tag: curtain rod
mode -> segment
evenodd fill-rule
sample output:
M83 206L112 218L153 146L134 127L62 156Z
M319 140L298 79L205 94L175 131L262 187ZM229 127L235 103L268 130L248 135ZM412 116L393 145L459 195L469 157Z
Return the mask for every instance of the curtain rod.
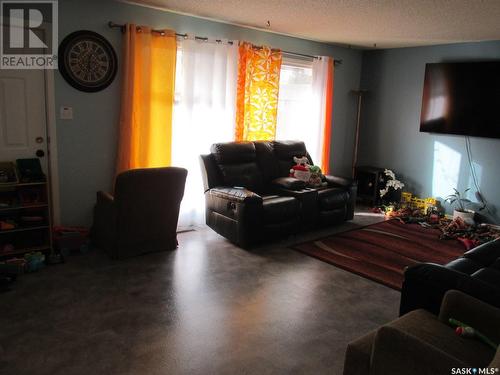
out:
M282 50L282 53L287 55L296 56L314 59L318 59L318 56L311 55L293 52L287 51ZM107 25L111 28L119 28L123 32L124 32L126 24L119 24L109 21ZM210 39L207 37L194 36L195 40L206 41ZM163 35L166 33L162 30L153 29L150 31ZM175 33L176 36L183 38L187 38L189 34L185 33L186 34ZM341 65L343 61L338 59L334 59L334 65ZM217 43L221 43L222 41L220 38L215 40ZM231 45L234 43L230 40L226 42ZM262 48L262 46L253 46L256 48Z

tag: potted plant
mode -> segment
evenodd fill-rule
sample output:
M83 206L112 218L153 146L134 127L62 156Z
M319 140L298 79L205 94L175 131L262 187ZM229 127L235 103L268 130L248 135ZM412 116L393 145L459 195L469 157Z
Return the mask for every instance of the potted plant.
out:
M462 194L457 189L453 189L455 193L450 195L445 199L450 205L454 207L453 219L455 220L458 216L465 222L469 224L474 224L474 218L475 212L467 209L466 206L472 202L468 199L464 198L465 194L471 189L467 188Z

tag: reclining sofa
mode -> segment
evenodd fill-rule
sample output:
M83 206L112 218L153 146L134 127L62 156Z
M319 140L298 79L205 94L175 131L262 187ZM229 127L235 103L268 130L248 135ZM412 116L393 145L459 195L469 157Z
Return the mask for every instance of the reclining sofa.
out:
M313 163L303 142L295 141L260 141L256 142L239 142L219 143L212 145L210 154L201 155L202 170L206 203L206 224L218 233L239 246L247 247L267 239L317 227L340 223L353 218L357 188L356 182L350 179L332 176L324 176L322 185L318 187L308 187L303 181L289 177L290 170L294 163L293 158L306 156L311 164Z
M500 309L500 239L497 240L488 242L468 251L462 256L444 265L425 263L414 265L406 269L401 293L400 316L413 310L422 309L438 314L443 297L448 290L458 290Z

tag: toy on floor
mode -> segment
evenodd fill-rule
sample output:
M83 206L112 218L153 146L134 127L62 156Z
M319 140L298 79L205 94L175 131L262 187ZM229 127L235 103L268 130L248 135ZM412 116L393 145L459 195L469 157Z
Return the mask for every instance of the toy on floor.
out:
M480 332L469 326L455 319L451 318L450 317L449 322L452 326L456 326L455 330L456 334L464 338L476 338L480 341L489 346L494 350L497 350L498 345L496 344L486 336Z
M31 252L24 255L24 259L26 260L26 267L25 267L27 272L35 272L45 267L45 256L43 253L39 252Z

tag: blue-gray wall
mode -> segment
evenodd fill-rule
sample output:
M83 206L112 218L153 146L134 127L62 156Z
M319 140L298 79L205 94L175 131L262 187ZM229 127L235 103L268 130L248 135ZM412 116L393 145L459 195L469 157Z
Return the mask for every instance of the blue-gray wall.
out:
M334 123L332 138L331 167L334 173L348 175L352 158L353 128L355 121L355 98L348 92L359 87L362 58L361 51L253 30L152 9L108 0L59 0L59 37L60 41L71 32L83 29L91 30L100 33L111 42L119 56L121 56L121 35L118 29L108 29L107 22L111 20L118 23L132 22L138 24L149 25L156 28L171 28L181 33L189 32L198 35L248 41L258 44L264 44L290 51L308 54L332 56L343 61L343 65L337 67L335 72ZM119 110L120 88L120 73L110 87L98 93L86 93L75 90L56 71L56 112L61 105L73 106L74 120L57 120L57 141L59 161L61 211L62 223L70 225L90 225L91 215L96 190L110 190L113 173L117 140L117 123Z
M410 191L426 196L443 195L451 191L451 186L456 180L459 189L474 188L472 182L468 165L464 137L423 133L419 133L419 124L425 65L427 63L454 61L478 61L492 59L500 59L500 42L483 42L426 47L406 48L364 52L361 83L361 87L369 90L364 104L360 146L360 163L393 169L402 176ZM471 138L472 154L483 195L491 203L493 212L495 206L500 208L500 181L499 177L500 143L499 139Z

